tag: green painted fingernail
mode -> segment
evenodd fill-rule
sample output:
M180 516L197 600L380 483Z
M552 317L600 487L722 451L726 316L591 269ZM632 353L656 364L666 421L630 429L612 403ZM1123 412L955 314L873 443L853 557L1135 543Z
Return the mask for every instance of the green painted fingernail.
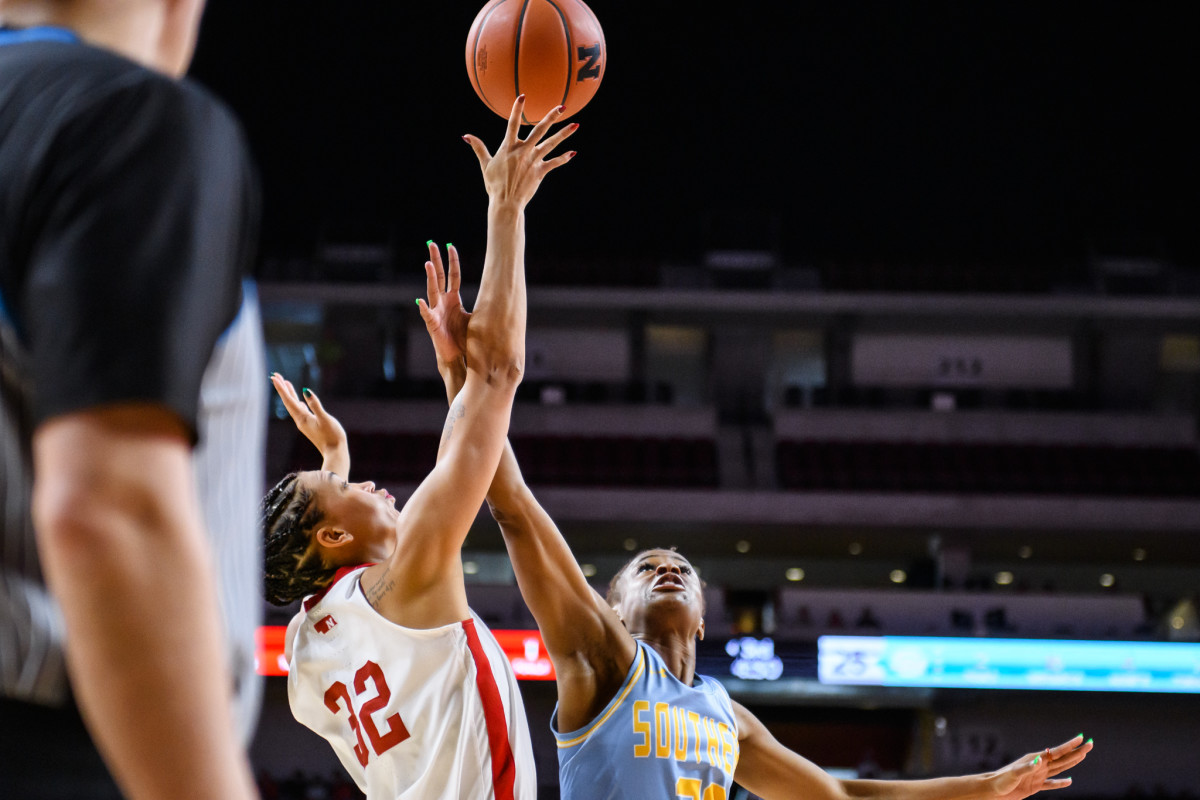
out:
M449 242L447 242L447 248L453 247L454 246L453 243Z
M414 301L419 308L420 304L420 299L418 298Z
M1090 738L1084 743L1087 744L1092 744L1094 740L1091 738Z
M434 244L432 243L434 243L432 239L426 241L426 245L429 246Z
M308 388L306 387L302 389L302 391L305 396L308 396L312 394L312 391Z
M1083 737L1083 733L1081 732L1076 734L1076 738L1081 738Z

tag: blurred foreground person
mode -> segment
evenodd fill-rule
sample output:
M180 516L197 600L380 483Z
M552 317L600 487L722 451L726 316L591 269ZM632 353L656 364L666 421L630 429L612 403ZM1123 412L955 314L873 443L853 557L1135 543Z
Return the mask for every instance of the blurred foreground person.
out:
M0 562L0 795L16 798L248 798L256 795L243 747L257 716L261 685L254 671L254 634L261 608L256 585L261 550L254 530L266 415L260 323L252 288L242 286L256 237L257 191L240 127L221 103L181 77L192 58L203 0L0 0Z

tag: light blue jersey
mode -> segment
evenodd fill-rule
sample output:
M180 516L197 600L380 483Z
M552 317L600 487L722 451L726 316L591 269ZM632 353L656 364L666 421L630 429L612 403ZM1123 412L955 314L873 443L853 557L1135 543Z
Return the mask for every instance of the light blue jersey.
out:
M635 797L646 800L726 800L730 792L740 749L732 702L725 688L715 679L697 675L692 686L686 685L669 672L660 656L649 646L641 642L622 688L598 717L579 730L563 733L554 730L558 746L562 800L614 800ZM557 713L550 726L556 728Z

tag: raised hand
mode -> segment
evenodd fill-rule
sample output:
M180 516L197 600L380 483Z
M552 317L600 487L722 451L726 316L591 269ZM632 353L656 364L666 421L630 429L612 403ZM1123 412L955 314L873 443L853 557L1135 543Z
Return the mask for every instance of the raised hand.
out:
M447 245L449 268L448 276L443 267L440 249L431 240L428 244L430 259L424 263L427 280L427 301L417 300L421 315L433 343L440 371L461 368L465 357L467 329L471 315L463 306L460 291L461 275L458 251L451 243Z
M1080 733L1075 737L1053 748L1047 748L1039 753L1030 753L991 775L991 784L997 800L1020 800L1042 791L1064 788L1071 784L1071 777L1060 778L1056 777L1081 762L1093 748L1092 740L1085 741Z
M342 425L336 418L326 412L316 394L306 389L303 402L298 395L292 384L278 373L272 373L271 381L298 430L319 450L323 458L323 468L336 473L344 479L348 479L350 463L347 437Z
M483 142L475 136L467 135L463 137L472 148L479 160L487 192L493 201L512 202L522 209L532 197L546 174L575 157L575 150L550 158L550 153L563 141L578 129L578 122L565 126L543 141L550 127L563 113L562 105L553 109L536 124L525 139L520 139L518 134L526 97L522 94L514 102L505 137L494 155L490 154Z

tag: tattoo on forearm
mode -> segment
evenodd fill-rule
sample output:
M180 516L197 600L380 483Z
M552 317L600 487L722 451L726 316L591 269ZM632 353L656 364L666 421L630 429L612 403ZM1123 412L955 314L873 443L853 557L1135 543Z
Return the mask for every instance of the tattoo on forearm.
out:
M395 588L395 580L390 574L385 573L378 581L366 590L366 596L370 605L378 610L380 602L384 596Z
M456 399L450 408L445 425L442 437L442 443L445 444L451 437L455 423L465 415L465 409L461 400Z

